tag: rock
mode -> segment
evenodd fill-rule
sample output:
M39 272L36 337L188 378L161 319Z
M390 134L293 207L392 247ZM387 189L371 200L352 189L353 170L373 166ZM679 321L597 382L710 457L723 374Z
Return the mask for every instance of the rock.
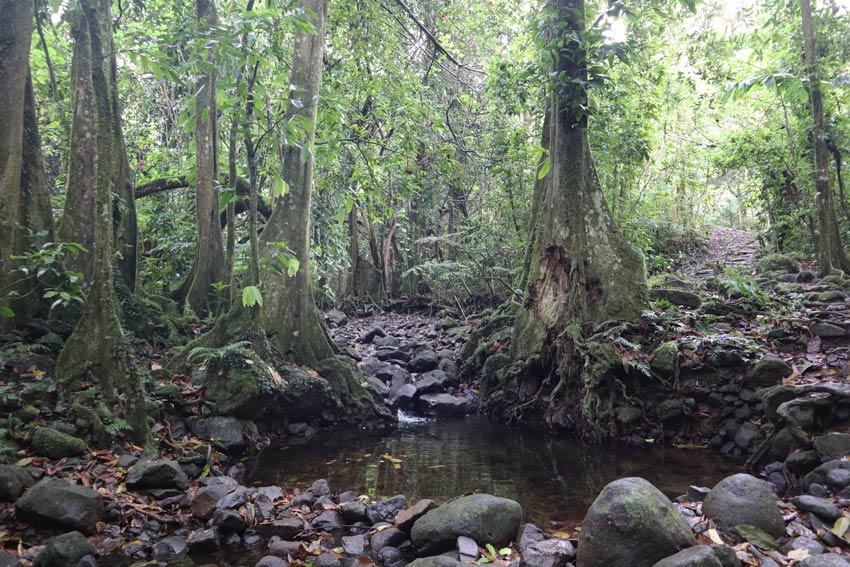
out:
M394 527L390 527L376 532L372 536L370 544L372 551L378 552L385 547L397 547L408 539L408 535L400 529Z
M421 412L429 415L449 417L467 415L475 412L477 408L476 404L467 398L462 396L456 396L448 394L427 394L419 397L417 407Z
M803 477L803 489L809 491L812 484L825 485L827 474L834 470L846 470L850 471L850 461L846 460L830 460L816 467ZM794 455L792 454L789 459Z
M401 407L406 407L412 402L416 394L416 387L412 384L406 384L398 388L394 393L394 399L396 404Z
M154 557L160 561L167 561L169 560L185 554L188 548L188 543L186 539L178 536L170 536L156 543L154 547Z
M683 550L654 564L653 567L723 567L711 547L705 546L697 546L689 548Z
M247 529L247 525L243 517L236 510L219 508L214 513L212 520L213 524L225 532L242 533Z
M358 499L357 501L343 502L338 507L338 511L346 521L352 523L368 520L366 505Z
M243 433L244 427L243 423L238 419L233 417L219 416L215 416L209 418L197 420L191 426L192 432L197 436L203 439L212 440L226 452L231 453L238 453L245 449L246 443Z
M803 511L815 514L824 520L831 522L835 522L842 514L841 510L833 503L828 500L809 495L800 495L792 498L792 503Z
M366 344L371 343L375 337L385 337L386 333L384 329L380 327L374 327L361 336L360 341L361 343Z
M382 381L376 377L372 376L367 376L366 381L367 387L373 392L382 398L386 397L390 394L390 390L388 386Z
M0 500L9 502L13 502L22 494L24 490L34 485L34 480L31 474L25 469L16 465L2 465L0 468Z
M193 516L202 520L207 520L211 518L216 508L217 503L228 493L227 487L221 483L202 487L194 494L191 501L190 508Z
M638 407L631 405L624 405L626 406L621 406L616 409L616 418L618 422L624 425L630 425L639 421L643 415L642 410Z
M392 336L386 336L384 337L377 337L372 340L373 344L378 347L399 347L401 343L398 339Z
M341 567L342 565L339 559L327 553L321 553L313 562L313 567Z
M522 517L522 509L516 501L485 494L475 494L456 499L427 512L415 522L411 531L411 538L414 545L422 554L437 553L453 548L458 536L467 536L477 541L490 543L497 547L507 545L516 537Z
M156 489L173 488L184 490L188 487L188 478L176 461L165 459L142 459L129 469L125 481L128 489Z
M533 524L527 523L522 528L518 544L518 546L521 552L523 551L532 544L546 539L546 535L540 528Z
M59 459L67 457L79 456L85 454L89 448L83 440L61 432L49 427L38 427L32 437L32 450L36 455L46 457L52 459Z
M447 556L437 555L439 556L423 557L416 559L407 565L407 567L465 567L467 564Z
M468 561L476 561L479 556L479 546L473 539L465 536L458 536L456 543L457 553L460 560L465 562Z
M17 557L8 553L4 551L0 551L0 567L20 567L21 563Z
M268 537L276 536L282 539L287 540L293 539L301 532L305 529L303 521L296 517L284 517L260 524L259 523L258 530L263 536Z
M340 327L345 326L348 322L348 317L342 312L335 309L327 311L324 315L326 320L331 327Z
M795 260L787 256L779 254L770 254L760 259L756 264L756 269L757 273L775 272L790 273L795 274L799 272L799 263Z
M706 497L703 506L703 513L720 527L727 530L733 530L740 525L750 525L758 528L775 538L781 537L786 532L783 517L769 484L750 475L741 473L727 477L719 482Z
M831 553L829 554L812 555L798 564L797 567L850 567L850 563L839 554Z
M214 552L218 550L220 546L218 536L214 529L199 529L192 532L187 539L187 542L190 552L194 554L206 554Z
M783 545L781 552L786 555L790 552L796 549L805 549L812 555L820 554L824 553L825 549L823 545L818 541L810 537L801 536L794 538Z
M748 421L742 424L735 436L734 440L736 445L745 451L748 450L759 434L759 427Z
M15 512L17 519L29 523L35 527L58 527L88 533L95 533L97 522L102 521L104 509L101 495L95 491L81 486L71 485L67 481L47 477L28 490L15 502Z
M818 436L814 438L813 443L818 455L824 462L838 459L850 455L850 434L844 433L830 433Z
M839 469L835 469L826 474L826 485L835 492L838 492L842 490L850 484L850 470Z
M385 382L389 383L392 390L397 390L406 384L411 381L411 376L408 371L395 364L387 364L386 367L376 372L375 377Z
M552 538L530 544L522 553L522 560L521 565L528 567L564 567L567 563L575 558L576 554L575 548L568 540L560 538Z
M695 545L696 541L688 525L666 496L645 479L632 477L621 479L608 484L602 491L588 511L583 524L577 554L577 567L649 567L658 561L675 553L682 547Z
M369 546L369 541L365 535L353 535L351 536L343 536L341 539L341 544L345 553L352 556L359 556L365 553Z
M311 521L312 526L317 530L330 532L340 529L344 526L344 521L339 513L333 510L326 510Z
M58 536L51 539L36 559L34 563L34 567L68 567L76 564L79 560L88 555L94 555L97 549L80 533L76 531L72 531Z
M669 378L678 375L679 371L679 366L680 356L677 341L669 341L661 345L654 351L652 360L650 364L651 370L663 378Z
M287 562L279 557L269 555L261 558L255 565L255 567L287 567Z
M802 475L806 475L821 464L821 460L815 451L802 451L792 452L785 460L785 466L794 474L798 476ZM825 473L821 480L825 482Z
M831 323L820 321L812 321L809 326L810 330L817 336L823 338L832 338L844 336L846 334L846 330L842 327Z
M366 509L368 520L373 524L381 522L391 523L395 521L396 516L400 510L404 510L407 506L406 498L402 495L397 495L382 501L370 503Z
M702 303L698 295L686 291L670 289L652 289L650 292L650 300L655 301L662 299L667 301L672 304L689 308L696 309L700 307Z
M441 393L445 391L447 385L448 379L446 374L439 370L434 370L424 374L414 384L416 391L416 395L422 396L420 395L435 393Z
M301 541L293 541L279 540L271 542L269 549L269 553L275 556L284 558L297 555L301 549Z
M439 360L436 354L433 350L422 350L415 355L408 363L408 369L412 372L424 373L438 368Z
M435 507L435 503L429 499L421 499L415 504L405 510L400 510L397 514L395 520L395 525L401 530L409 533L413 526L416 520Z
M744 376L744 382L748 387L755 388L759 388L773 386L780 384L783 380L792 374L793 370L789 364L780 358L773 356L765 356L756 363Z
M720 563L721 567L742 567L741 561L737 557L735 549L727 545L719 544L712 544L711 548Z
M388 546L381 549L377 554L379 562L383 567L404 567L406 563L404 555L398 548ZM313 567L316 567L315 562Z

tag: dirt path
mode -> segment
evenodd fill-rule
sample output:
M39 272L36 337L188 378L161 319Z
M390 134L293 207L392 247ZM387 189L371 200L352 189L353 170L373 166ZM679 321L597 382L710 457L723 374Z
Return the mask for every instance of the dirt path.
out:
M681 271L686 277L697 280L723 273L726 268L741 268L745 270L751 270L757 260L758 252L758 245L754 232L716 226L712 226L711 231L706 249L689 261Z

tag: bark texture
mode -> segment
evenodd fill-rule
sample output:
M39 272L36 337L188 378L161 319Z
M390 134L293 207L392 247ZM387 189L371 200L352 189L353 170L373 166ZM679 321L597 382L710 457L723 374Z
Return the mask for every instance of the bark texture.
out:
M112 23L109 0L81 0L72 15L74 35L87 48L75 50L74 91L92 93L90 98L76 101L75 112L84 112L86 121L75 122L72 134L72 146L78 154L91 156L90 178L94 207L77 216L93 227L92 262L92 286L87 297L83 315L57 360L57 377L66 397L79 378L90 372L97 378L102 393L120 407L124 417L132 427L131 436L136 442L145 443L149 436L144 392L140 378L135 371L121 324L119 303L114 288L112 257L115 250L113 240L114 203L113 194L116 171L123 166L115 159L114 112L108 57L112 32Z
M617 226L606 204L591 154L586 130L587 120L581 109L587 106L587 94L582 83L587 80L586 57L581 46L570 36L580 34L585 28L584 0L553 0L548 7L553 18L551 43L555 57L549 140L551 166L545 184L536 222L532 221L532 249L527 280L527 293L523 308L518 311L515 326L514 347L517 358L524 359L542 352L552 354L554 366L566 355L559 344L572 342L582 335L583 327L612 319L633 319L638 317L648 298L643 255L631 246Z

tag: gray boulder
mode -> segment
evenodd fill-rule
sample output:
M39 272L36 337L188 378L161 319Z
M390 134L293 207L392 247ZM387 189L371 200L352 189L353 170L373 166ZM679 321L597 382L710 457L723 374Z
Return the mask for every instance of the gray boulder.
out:
M407 567L466 567L468 564L462 562L456 559L442 555L437 556L423 557L416 559L407 565Z
M785 525L782 514L769 484L750 475L741 473L726 478L720 481L706 497L703 506L703 513L724 530L733 530L740 525L749 525L759 528L774 537L781 537L785 531Z
M792 367L785 361L775 356L765 356L756 363L744 376L744 382L748 387L755 388L774 386L781 383L784 379L791 375L793 371Z
M36 455L46 457L52 459L59 459L63 458L83 455L88 449L85 441L76 437L61 432L49 427L39 427L32 436L32 450Z
M34 484L34 480L31 474L22 467L15 465L2 465L0 468L0 500L5 501L14 501L22 494L25 489L30 487Z
M62 479L45 478L28 490L15 502L15 512L18 519L37 527L56 527L88 533L95 533L97 522L102 521L104 509L101 495L96 491L80 486L72 485Z
M705 546L696 546L681 551L654 564L653 567L723 567L711 547Z
M20 567L21 565L20 560L15 556L11 554L4 551L0 551L0 567Z
M428 415L450 417L461 416L470 414L476 411L477 407L475 403L467 398L462 396L456 396L448 394L426 394L419 397L417 404L419 411Z
M809 495L800 495L792 498L793 504L797 506L800 510L817 515L822 519L830 522L834 522L843 515L841 509L829 500Z
M436 353L432 350L427 349L419 352L408 362L408 367L411 372L415 372L424 373L435 369L438 367L439 361Z
M818 455L824 462L839 459L850 454L850 434L844 433L830 433L825 435L821 435L814 438L813 443Z
M650 567L658 561L675 553L683 547L696 545L696 541L688 525L667 497L645 479L632 477L621 479L608 484L602 491L588 511L583 524L577 554L577 567Z
M407 502L405 496L401 495L397 495L390 498L377 502L370 503L366 508L366 512L368 519L372 524L376 524L380 522L393 523L398 512L407 508Z
M798 567L850 567L850 563L840 555L832 553L828 554L812 555L798 564Z
M553 538L536 542L531 544L523 550L522 554L521 565L527 567L565 567L567 563L575 558L576 552L574 547L568 540L559 538Z
M79 560L88 555L94 555L97 549L80 533L76 531L72 531L58 536L51 539L36 559L34 563L34 567L68 567L76 564Z
M197 436L203 439L212 440L227 452L230 453L240 452L245 448L246 442L243 433L244 426L240 420L233 417L219 416L215 416L209 418L197 420L191 426L192 432Z
M125 481L128 488L135 489L162 489L175 488L184 491L188 486L188 478L176 461L165 459L143 459L132 466L128 471Z
M439 553L454 548L458 536L467 536L482 544L489 543L499 547L509 544L517 535L522 517L522 508L516 501L485 494L475 494L462 497L431 510L415 521L411 533L411 539L414 545L421 554Z
M816 467L803 477L803 487L807 492L812 484L825 485L829 473L835 470L845 470L850 471L850 461L846 460L831 460Z
M205 520L211 518L216 508L217 503L228 493L227 487L222 484L214 484L202 487L194 494L191 501L190 508L193 516L200 519Z

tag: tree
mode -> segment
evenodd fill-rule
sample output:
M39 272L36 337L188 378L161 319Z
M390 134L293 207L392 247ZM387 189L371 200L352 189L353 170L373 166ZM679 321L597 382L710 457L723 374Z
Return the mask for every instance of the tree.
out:
M40 296L34 294L33 282L21 277L15 270L17 263L13 258L23 254L35 243L53 240L53 221L45 178L32 81L29 64L29 56L33 27L33 4L28 2L2 1L0 5L0 85L0 157L0 297L9 298L10 306L6 306L5 316L0 316L0 327L6 326L13 311L17 315L34 314L41 305Z
M120 306L114 289L112 257L114 250L113 233L114 207L113 192L116 173L122 166L115 158L115 101L110 84L112 67L109 59L112 31L110 0L81 0L72 14L72 31L75 41L72 86L75 113L81 113L80 121L75 119L71 141L72 155L87 158L83 176L78 181L91 184L93 207L75 215L93 227L92 262L92 286L87 296L83 314L56 361L57 378L65 396L69 396L79 378L89 371L98 379L100 390L111 403L120 408L132 428L131 437L137 442L145 443L148 435L145 395L140 376L136 373L121 324Z
M550 132L549 136L550 166L541 206L537 210L536 235L530 242L532 250L525 301L516 318L514 338L515 355L521 359L540 353L557 365L561 357L570 355L571 343L580 337L583 326L596 324L610 319L636 319L647 302L647 290L643 257L626 240L609 212L596 172L587 137L587 53L582 41L585 28L584 0L555 0L550 4L551 14L548 42L553 57Z
M196 190L195 197L198 233L197 249L192 270L188 277L189 285L186 294L186 303L198 316L206 316L211 310L210 301L214 296L214 283L224 282L224 252L219 207L217 129L215 53L213 47L208 47L204 70L199 82L195 106L196 132ZM214 0L196 0L198 21L210 28L217 25L218 21Z
M850 273L850 257L843 248L834 207L829 166L829 152L825 136L823 100L818 69L815 34L812 19L810 0L800 0L804 46L804 53L812 117L811 132L815 148L815 184L817 195L818 225L818 252L821 275L827 275L836 270Z

